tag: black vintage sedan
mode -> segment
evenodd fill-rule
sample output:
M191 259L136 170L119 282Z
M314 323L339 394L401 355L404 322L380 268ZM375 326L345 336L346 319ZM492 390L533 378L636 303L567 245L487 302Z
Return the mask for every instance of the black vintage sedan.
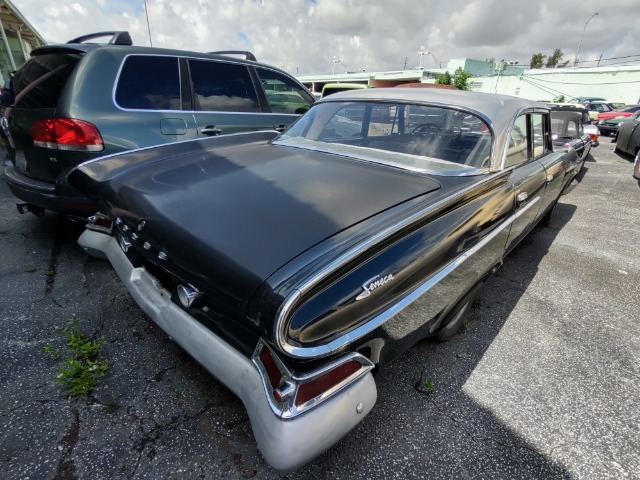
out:
M336 94L319 101L286 132L256 132L185 142L137 150L88 162L71 171L68 181L100 202L103 212L94 216L78 242L87 253L108 259L140 307L179 344L241 399L247 410L259 449L273 467L286 472L307 463L347 434L375 406L377 391L373 373L425 336L448 340L459 329L475 293L499 266L509 251L538 223L548 220L558 199L573 179L576 150L553 151L550 111L545 105L513 97L457 91L397 89L366 89Z
M624 152L634 156L634 167L633 174L634 178L640 180L640 117L635 115L620 123L618 127L618 131L616 139L616 145L614 149L616 153Z

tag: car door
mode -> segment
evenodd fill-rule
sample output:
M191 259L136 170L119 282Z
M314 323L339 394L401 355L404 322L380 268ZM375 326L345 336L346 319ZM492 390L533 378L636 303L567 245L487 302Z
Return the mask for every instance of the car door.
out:
M179 60L176 56L131 54L125 58L119 73L114 93L114 100L118 110L96 120L98 127L108 135L114 150L105 153L196 138L195 122L189 108L190 102L185 98L186 94L180 71Z
M542 215L550 208L554 205L564 186L568 165L567 160L570 156L576 162L570 166L576 169L580 160L580 156L571 152L567 153L563 152L554 152L551 139L550 117L548 113L544 112L535 112L529 115L533 131L532 139L533 143L533 158L543 166L545 175L545 186L538 211L538 216ZM580 150L580 154L584 149L583 145Z
M533 128L531 114L525 113L517 118L512 128L503 164L505 169L513 169L509 178L509 184L513 194L513 199L515 206L515 215L505 248L509 252L526 235L535 223L544 197L546 182L546 174L543 164L534 158Z
M261 85L264 93L266 102L271 113L273 128L279 131L281 131L296 120L300 115L306 112L315 101L313 97L305 87L293 79L284 75L280 72L270 69L262 67L256 67L255 71L258 77L259 84Z
M258 130L270 130L274 128L272 115L268 112L264 112L261 106L256 88L247 65L230 61L191 58L186 60L193 91L193 114L197 127L197 137L203 137Z

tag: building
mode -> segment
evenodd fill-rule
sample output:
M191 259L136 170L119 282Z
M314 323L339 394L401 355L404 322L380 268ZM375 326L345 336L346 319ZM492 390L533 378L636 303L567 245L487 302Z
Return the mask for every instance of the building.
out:
M0 74L2 77L0 86L3 85L5 80L9 77L10 73L20 67L29 57L29 52L36 47L47 43L22 15L14 5L8 0L0 0Z
M298 76L299 80L312 90L319 91L325 83L335 82L363 83L376 87L390 87L407 83L435 83L435 78L446 71L452 75L458 67L472 74L468 82L470 90L516 96L534 100L550 101L564 97L565 101L582 96L595 96L605 98L610 101L631 104L640 103L640 66L634 65L529 69L507 61L491 62L462 58L450 60L445 68L408 70L385 72L360 72L330 75L318 75Z

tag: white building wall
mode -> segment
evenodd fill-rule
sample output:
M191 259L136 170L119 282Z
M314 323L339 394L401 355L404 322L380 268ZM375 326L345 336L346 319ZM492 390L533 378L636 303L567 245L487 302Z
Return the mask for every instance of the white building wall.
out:
M568 102L572 97L587 96L601 97L613 102L623 102L629 104L640 103L640 66L624 66L620 67L609 67L526 70L522 76L507 76L475 77L470 79L471 90L492 93L497 93L521 97L536 100L545 100L549 101L563 94Z

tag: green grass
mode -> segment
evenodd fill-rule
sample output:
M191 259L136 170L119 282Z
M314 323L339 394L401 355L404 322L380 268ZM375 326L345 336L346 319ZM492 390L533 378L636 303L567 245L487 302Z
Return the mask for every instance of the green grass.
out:
M106 374L109 368L109 362L100 352L100 347L106 343L103 338L97 340L91 339L80 329L79 319L75 315L67 326L61 330L61 335L65 342L65 347L62 352L57 350L51 345L46 345L43 350L54 360L62 360L63 364L59 368L57 376L58 382L65 387L67 394L71 397L76 398L88 395L97 387L98 379Z

